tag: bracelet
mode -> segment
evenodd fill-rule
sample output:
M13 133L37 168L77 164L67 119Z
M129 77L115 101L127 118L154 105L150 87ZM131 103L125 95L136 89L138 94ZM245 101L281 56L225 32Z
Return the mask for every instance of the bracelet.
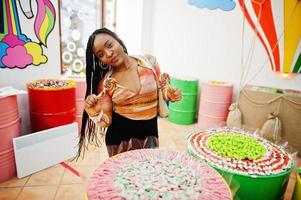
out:
M101 121L103 121L108 124L109 122L109 117L101 111L98 115L94 116L89 116L90 119L96 124L97 124Z
M89 117L96 125L99 121L100 123L100 121L102 117L102 113L97 114L99 115L93 116L89 116Z
M96 125L96 130L97 128L96 133L98 135L105 136L107 131L108 127L105 128L98 125Z
M104 136L106 134L108 127L101 127L99 124L99 123L101 120L108 124L109 123L109 119L107 115L102 112L104 111L101 111L98 115L94 116L89 116L89 117L96 125L96 130L97 128L96 132L97 136L99 134Z

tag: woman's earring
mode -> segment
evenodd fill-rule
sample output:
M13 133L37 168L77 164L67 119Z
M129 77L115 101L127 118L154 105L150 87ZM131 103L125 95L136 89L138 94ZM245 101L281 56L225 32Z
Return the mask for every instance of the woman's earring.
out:
M104 70L108 69L110 66L102 63L100 63L100 67Z

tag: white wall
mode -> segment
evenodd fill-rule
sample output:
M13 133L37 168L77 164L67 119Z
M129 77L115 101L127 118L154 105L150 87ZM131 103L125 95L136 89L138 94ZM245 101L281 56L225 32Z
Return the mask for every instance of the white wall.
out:
M139 54L141 51L142 23L142 14L143 10L142 5L143 5L143 1L139 0L117 0L116 13L116 32L121 39L122 39L126 46L128 50L129 54Z
M195 7L188 4L188 0L144 0L142 15L135 15L138 18L142 17L142 24L140 28L137 22L134 27L130 16L135 14L132 11L134 6L129 4L133 0L122 0L124 6L123 10L130 10L125 15L119 17L125 19L116 27L131 27L131 29L127 29L127 35L142 33L141 40L142 38L140 51L144 53L150 53L156 56L163 71L169 72L172 76L189 76L197 78L202 82L209 80L218 80L227 81L233 83L237 92L239 85L242 72L241 58L246 61L254 36L254 34L249 25L245 20L244 37L244 50L242 51L242 46L243 20L242 13L238 4L234 10L228 11L201 9ZM272 71L265 52L261 44L256 38L255 42L254 51L250 64L243 66L249 66L250 70L244 83L283 88L296 89L301 90L301 77L297 76L286 79L281 75ZM132 43L140 43L139 38L130 38L126 36L126 40ZM257 72L259 76L250 81ZM140 6L134 8L139 9Z

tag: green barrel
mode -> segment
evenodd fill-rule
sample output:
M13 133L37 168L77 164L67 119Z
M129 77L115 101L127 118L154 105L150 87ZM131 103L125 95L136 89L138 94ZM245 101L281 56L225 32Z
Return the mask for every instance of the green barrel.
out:
M229 184L231 191L236 191L234 198L234 200L238 199L243 200L256 200L254 199L274 200L283 199L285 194L286 189L289 179L292 168L285 172L277 175L258 176L242 175L233 173L214 167L224 178Z
M234 196L233 199L236 200L279 200L284 198L285 193L292 169L294 168L294 165L290 166L292 167L285 172L274 175L258 176L247 175L235 173L212 165L210 163L206 163L219 172L228 184ZM200 158L188 149L188 154L189 154L198 159Z
M175 87L181 90L182 94L182 98L180 101L172 103L171 101L169 104L169 113L168 120L176 124L180 124L185 125L191 124L195 122L196 114L196 110L198 91L198 80L194 79L183 79L171 78L171 87Z

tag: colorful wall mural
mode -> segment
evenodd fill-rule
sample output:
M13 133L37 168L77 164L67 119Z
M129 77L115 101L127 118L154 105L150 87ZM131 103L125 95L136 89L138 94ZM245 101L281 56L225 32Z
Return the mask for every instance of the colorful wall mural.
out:
M43 48L47 48L47 39L54 27L56 19L56 12L54 7L50 0L29 0L2 0L0 4L0 68L11 68L9 69L18 68L23 69L30 65L34 65L37 66L47 62L48 58L43 53ZM28 21L29 20L34 17L34 27L32 27L36 38L28 38L26 33L22 32L22 27L29 22L24 21L20 22L18 10L19 5L22 12ZM37 13L35 17L32 11L32 3L35 2Z
M269 58L270 65L272 66L272 70L284 73L301 73L301 0L281 0L277 1L267 0L253 0L251 1L239 0L239 4L246 19L263 46Z

